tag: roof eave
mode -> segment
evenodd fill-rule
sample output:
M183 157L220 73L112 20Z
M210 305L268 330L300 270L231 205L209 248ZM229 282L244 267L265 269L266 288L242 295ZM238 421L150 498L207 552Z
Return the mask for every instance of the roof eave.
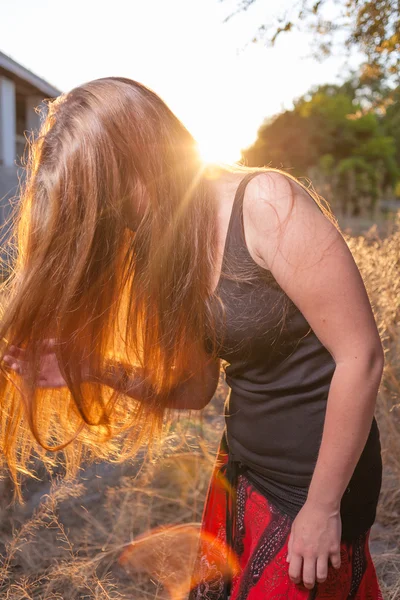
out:
M0 67L8 71L17 77L27 82L34 87L41 93L48 97L54 98L60 95L61 91L56 88L21 65L0 51Z

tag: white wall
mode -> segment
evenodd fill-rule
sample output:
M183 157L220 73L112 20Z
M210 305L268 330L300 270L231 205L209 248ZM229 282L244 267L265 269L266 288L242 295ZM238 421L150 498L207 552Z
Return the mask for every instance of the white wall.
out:
M14 82L0 75L0 164L7 166L11 166L15 165L16 141L16 111L15 88Z

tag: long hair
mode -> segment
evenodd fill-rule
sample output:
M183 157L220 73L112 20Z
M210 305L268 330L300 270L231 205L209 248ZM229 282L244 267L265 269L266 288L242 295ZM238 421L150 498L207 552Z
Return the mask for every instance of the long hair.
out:
M37 457L51 471L62 456L67 475L73 476L82 460L94 458L121 460L136 453L144 443L148 449L157 438L168 415L168 398L175 385L203 366L196 351L215 330L210 305L210 278L215 263L216 207L210 178L199 157L195 140L160 97L147 87L129 79L111 77L88 82L48 103L47 115L35 140L30 144L25 180L22 186L11 243L17 252L12 273L1 287L0 362L11 343L26 349L29 374L23 379L0 364L0 449L4 463L15 483L15 494L22 500L19 487L20 474L34 475ZM101 372L110 358L138 366L152 393L142 403L99 382L84 380L81 365L89 363L94 372ZM66 387L48 389L37 384L43 341L51 338L59 342L54 349ZM233 165L228 171L266 171ZM217 357L218 345L213 337L212 351Z

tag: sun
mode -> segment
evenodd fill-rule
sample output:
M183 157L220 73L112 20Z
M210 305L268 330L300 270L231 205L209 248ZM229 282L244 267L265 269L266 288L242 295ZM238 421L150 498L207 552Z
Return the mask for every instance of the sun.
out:
M198 146L200 156L204 163L208 163L223 162L228 163L232 163L236 162L240 160L241 156L240 150L235 151L234 147L228 145L220 144L215 142L207 141L208 142L199 143Z
M227 143L225 140L219 143L216 141L208 140L204 141L198 140L198 150L201 158L204 163L217 163L215 162L233 163L238 162L241 158L241 152L232 144Z

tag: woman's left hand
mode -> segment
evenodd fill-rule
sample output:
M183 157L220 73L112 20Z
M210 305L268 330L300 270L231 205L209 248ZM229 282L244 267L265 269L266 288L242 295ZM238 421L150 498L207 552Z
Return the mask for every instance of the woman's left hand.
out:
M42 352L40 360L39 372L37 376L37 387L56 388L66 387L66 383L61 373L56 354L55 353L55 346L59 343L55 338L50 338L41 341ZM7 349L6 353L3 357L3 362L24 379L28 372L26 356L26 349L11 344ZM98 377L89 371L89 362L86 360L80 362L82 378L82 381L99 381Z
M309 589L313 588L316 581L322 583L327 579L329 560L334 568L340 568L341 561L340 552L340 546L342 527L340 512L340 506L333 508L306 501L304 505L293 521L288 544L289 577L296 584L303 582L304 586Z

